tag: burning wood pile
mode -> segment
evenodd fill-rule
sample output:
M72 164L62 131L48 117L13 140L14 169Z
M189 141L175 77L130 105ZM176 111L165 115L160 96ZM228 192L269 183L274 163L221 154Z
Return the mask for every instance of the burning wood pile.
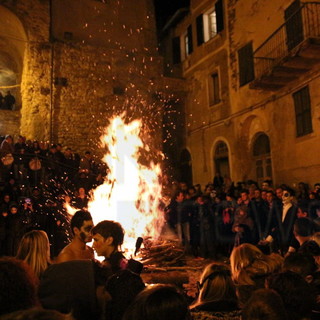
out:
M180 246L178 241L174 240L152 240L149 238L143 240L144 247L140 249L139 254L141 261L145 267L158 267L181 266L184 264L185 250Z

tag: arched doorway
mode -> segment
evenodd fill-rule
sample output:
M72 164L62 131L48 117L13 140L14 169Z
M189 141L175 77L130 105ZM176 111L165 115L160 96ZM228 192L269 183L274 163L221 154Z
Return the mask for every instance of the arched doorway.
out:
M218 172L222 177L230 177L229 156L229 152L228 147L226 143L222 141L219 141L216 146L214 154L214 160L215 176Z
M190 152L186 149L183 149L180 156L180 167L179 165L180 171L180 181L186 182L188 185L189 186L193 185L192 172L192 165L191 156Z
M253 145L253 156L255 161L255 165L256 181L260 184L263 180L268 179L272 180L272 165L270 151L270 143L269 138L266 134L262 133L259 133L254 140Z
M20 87L22 75L24 55L27 42L26 34L23 25L17 16L5 7L0 5L0 92L5 96L9 90L16 100L12 110L21 108L21 91Z

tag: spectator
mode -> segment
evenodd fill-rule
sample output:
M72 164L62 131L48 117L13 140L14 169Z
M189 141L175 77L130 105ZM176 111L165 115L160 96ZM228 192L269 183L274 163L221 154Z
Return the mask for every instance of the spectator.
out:
M17 253L16 258L22 260L28 264L34 272L37 277L40 279L43 273L51 263L50 256L50 246L47 234L41 230L35 230L27 233L22 237Z
M288 319L284 304L280 296L276 291L269 289L260 289L256 290L247 303L244 307L242 313L242 320L259 320L261 319L266 320L284 320Z
M37 296L36 292L37 282L36 278L30 267L24 262L16 259L6 257L8 258L0 258L0 316L19 310L25 310L34 307L38 304Z
M222 264L213 263L205 267L200 279L198 296L196 300L190 307L192 319L199 320L205 318L214 319L215 317L233 320L240 319L240 312L237 301L236 290L233 282L231 278L231 273L229 267Z
M186 300L184 298L175 287L167 285L156 285L142 291L136 298L132 304L127 310L122 320L164 320L162 319L171 320L187 320L191 319Z

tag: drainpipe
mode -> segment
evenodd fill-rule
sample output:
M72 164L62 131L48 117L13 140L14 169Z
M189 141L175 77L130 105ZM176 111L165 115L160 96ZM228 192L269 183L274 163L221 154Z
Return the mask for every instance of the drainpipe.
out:
M53 142L53 125L54 105L53 89L54 75L54 47L53 26L53 12L52 8L53 4L53 0L49 0L49 20L50 18L49 25L49 39L51 51L50 54L50 119L49 117L50 125L50 130L49 134L50 144L54 143Z

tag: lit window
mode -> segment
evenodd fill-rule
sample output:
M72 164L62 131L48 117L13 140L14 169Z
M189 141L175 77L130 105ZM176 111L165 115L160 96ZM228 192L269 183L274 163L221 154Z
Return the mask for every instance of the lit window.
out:
M212 38L217 34L217 27L216 12L214 9L212 12L208 14L208 25L209 37Z

